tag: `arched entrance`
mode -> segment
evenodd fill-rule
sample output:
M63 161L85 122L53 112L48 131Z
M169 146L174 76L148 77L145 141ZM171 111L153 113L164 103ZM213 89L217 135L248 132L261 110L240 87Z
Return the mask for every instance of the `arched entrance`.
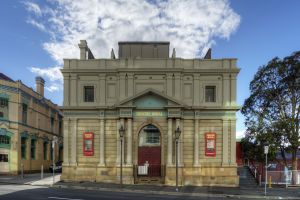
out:
M161 134L159 130L155 125L149 124L142 128L139 133L138 157L138 174L139 176L150 177L161 177Z

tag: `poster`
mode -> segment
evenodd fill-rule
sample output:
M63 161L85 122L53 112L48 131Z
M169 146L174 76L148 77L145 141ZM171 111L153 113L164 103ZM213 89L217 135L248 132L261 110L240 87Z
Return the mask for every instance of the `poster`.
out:
M210 156L215 157L216 155L216 133L208 132L210 133L205 133L205 154L206 156Z
M84 156L93 156L94 154L94 133L90 132L84 132L83 137L83 152Z

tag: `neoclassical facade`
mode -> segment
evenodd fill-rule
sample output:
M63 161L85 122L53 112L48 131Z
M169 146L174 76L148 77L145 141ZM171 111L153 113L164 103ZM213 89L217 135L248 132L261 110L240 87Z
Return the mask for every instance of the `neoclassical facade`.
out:
M21 80L15 81L0 72L0 174L20 174L22 170L24 173L31 172L40 172L43 165L44 171L48 170L53 158L51 142L54 136L59 138L59 143L55 145L55 149L54 153L55 157L55 161L63 159L63 142L62 138L63 134L62 113L57 105L52 102L44 96L44 85L45 81L40 77L36 77L36 91L22 83Z
M236 78L239 71L236 65L236 59L211 59L210 52L202 59L185 59L176 57L175 49L169 57L169 42L119 42L119 51L117 57L112 50L110 59L95 59L85 40L81 40L79 45L80 51L80 59L64 59L64 67L62 71L64 78L64 158L62 179L66 181L90 181L119 183L122 165L123 183L129 184L146 183L160 183L168 185L175 185L176 159L178 157L178 171L179 185L203 185L238 186L238 181L236 158L236 112L239 108L236 103ZM177 146L175 142L175 129L181 130ZM124 128L124 138L120 138L120 127ZM178 154L176 158L176 149Z

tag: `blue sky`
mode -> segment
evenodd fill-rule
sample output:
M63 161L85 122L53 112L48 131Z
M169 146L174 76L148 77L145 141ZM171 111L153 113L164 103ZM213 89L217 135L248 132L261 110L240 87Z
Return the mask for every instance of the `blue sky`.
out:
M150 39L165 40L172 34L169 39L182 57L200 56L208 47L212 47L214 58L231 57L238 58L238 65L241 69L238 79L238 104L242 105L244 100L249 94L249 83L260 65L265 64L275 56L284 57L300 49L300 1L294 0L236 0L228 1L224 0L210 1L203 0L199 1L156 1L146 2L142 5L131 2L127 3L123 2L124 11L117 9L114 3L105 2L106 7L96 4L102 4L94 1L89 2L91 10L84 8L85 5L67 0L53 3L46 1L22 1L2 0L0 10L0 22L1 28L0 71L15 80L19 79L28 86L35 88L34 78L38 74L44 76L48 88L45 92L45 96L61 106L63 100L60 76L57 74L63 57L77 57L79 53L75 44L81 39L87 39L96 57L108 57L110 47L116 48L117 41L132 38L136 40ZM237 132L244 131L243 117L238 113ZM130 25L126 31L127 22L122 20L125 13ZM132 29L137 31L140 36L132 35ZM150 21L150 26L144 26L143 23ZM125 12L131 8L130 16ZM75 15L64 15L64 13L75 13ZM180 12L185 9L190 12ZM94 19L96 25L91 25ZM115 27L122 27L122 31ZM65 16L69 16L69 22ZM161 17L158 21L157 16ZM112 32L121 32L117 34ZM81 33L78 29L82 29Z

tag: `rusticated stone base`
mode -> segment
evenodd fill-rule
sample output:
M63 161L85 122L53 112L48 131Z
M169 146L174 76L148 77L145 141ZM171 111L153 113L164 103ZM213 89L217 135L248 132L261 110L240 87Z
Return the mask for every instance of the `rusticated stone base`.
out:
M178 184L182 186L184 185L203 186L210 186L233 187L237 187L239 184L239 178L237 174L237 170L236 166L218 167L200 166L202 167L178 167ZM112 183L120 183L120 167L114 167L92 166L64 166L62 175L61 179L65 181L73 181L77 182L82 181L101 182ZM164 178L164 184L174 186L176 183L176 168L173 166L169 167L166 167L166 176L161 178ZM133 167L129 166L125 166L123 169L123 184L134 184Z

